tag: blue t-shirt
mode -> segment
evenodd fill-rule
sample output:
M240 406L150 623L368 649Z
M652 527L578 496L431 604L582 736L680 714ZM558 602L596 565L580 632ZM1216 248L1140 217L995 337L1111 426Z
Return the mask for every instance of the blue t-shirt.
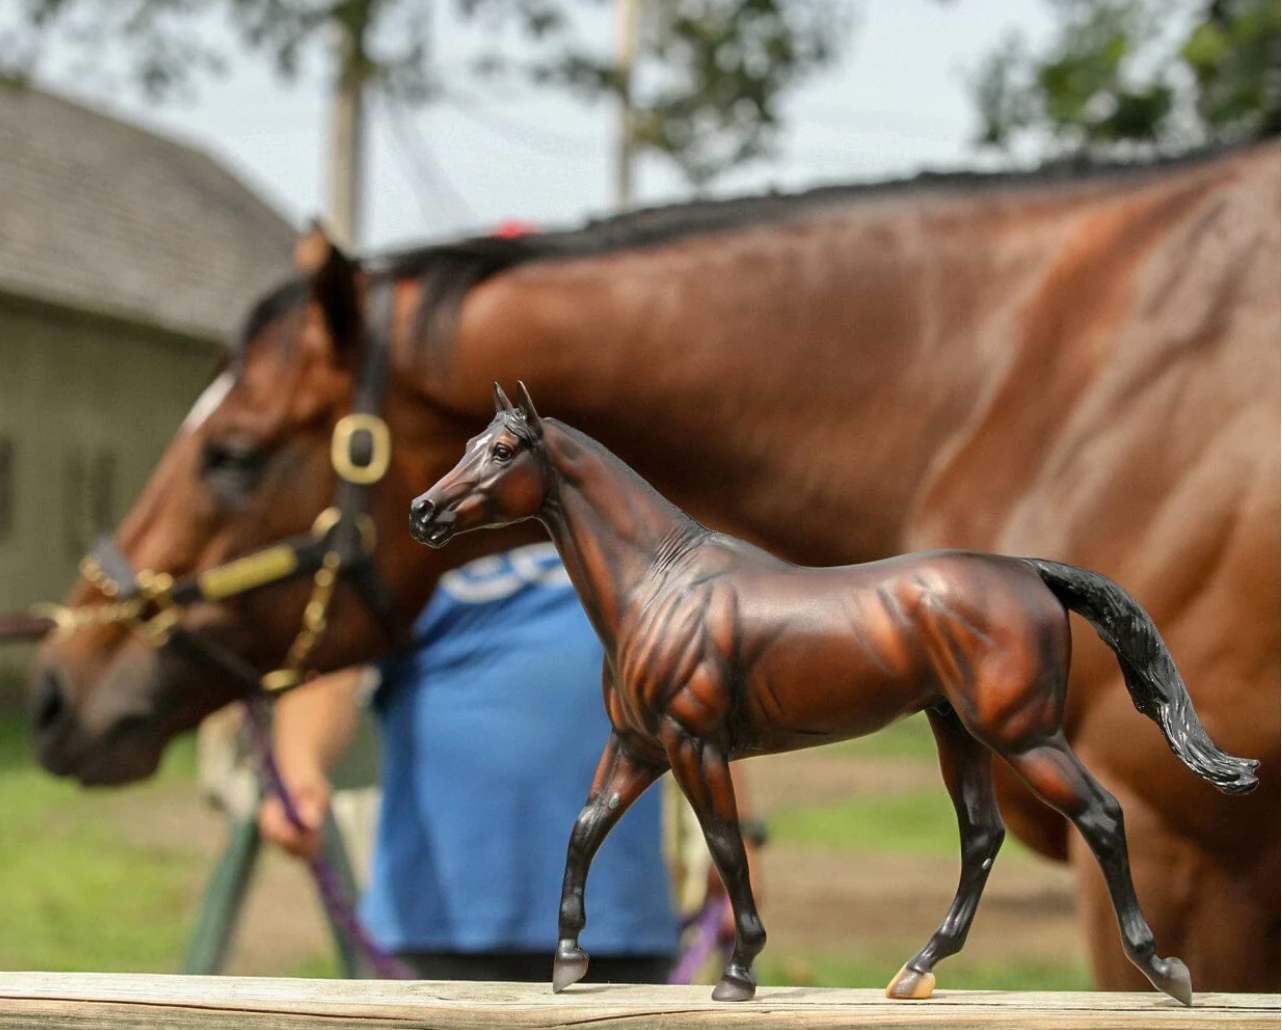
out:
M588 793L610 729L601 698L602 650L553 547L539 544L479 560L446 575L414 627L416 649L382 663L382 684L375 698L383 729L383 801L363 919L376 940L393 951L491 952L552 950L555 946L560 893L569 834ZM581 943L601 955L675 954L677 928L661 851L659 790L645 793L613 828L592 864L586 891L588 923Z

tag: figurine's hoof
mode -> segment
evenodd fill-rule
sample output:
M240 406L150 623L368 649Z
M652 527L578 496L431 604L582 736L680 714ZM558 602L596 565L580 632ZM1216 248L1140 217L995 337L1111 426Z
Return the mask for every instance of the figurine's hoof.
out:
M1179 958L1173 957L1157 960L1158 974L1153 980L1155 986L1186 1006L1193 1006L1191 977L1187 967Z
M931 997L936 985L936 976L931 972L921 972L904 965L886 989L886 996L891 999L908 1000L923 1000Z
M553 993L559 993L569 986L580 981L586 975L589 960L587 954L575 944L560 944L554 959L553 976Z
M729 1002L738 1002L749 1001L754 997L756 988L755 982L734 975L726 974L720 980L712 992L712 999L716 1001Z

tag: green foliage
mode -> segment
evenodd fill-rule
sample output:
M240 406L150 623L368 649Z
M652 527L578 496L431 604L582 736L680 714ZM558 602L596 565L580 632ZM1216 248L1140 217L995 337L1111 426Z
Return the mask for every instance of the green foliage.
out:
M495 41L473 65L472 73L515 75L536 83L561 86L590 99L612 95L628 102L633 145L670 157L697 186L740 163L768 153L778 134L780 98L799 80L834 60L849 23L854 0L644 0L634 77L613 57L575 42L575 15L600 6L600 0L453 0L456 12L485 26L496 41L514 32L522 42L514 54ZM190 90L202 75L221 71L226 58L200 37L199 21L219 14L229 16L245 46L268 55L284 78L296 75L302 53L338 24L348 42L338 73L343 80L370 81L390 97L414 103L426 102L455 86L442 82L429 52L430 6L420 0L22 0L28 44L0 57L0 72L28 72L45 41L58 33L92 56L109 40L123 42L133 58L133 79L148 96L158 99Z
M641 74L636 84L621 76L617 64L580 49L570 49L551 62L536 62L532 68L537 79L562 83L588 95L612 92L628 102L633 114L633 139L638 146L671 157L694 185L703 185L728 168L768 153L779 130L779 101L787 89L810 72L832 62L849 27L850 5L832 0L660 0L643 9L639 55Z
M1193 29L1181 52L1182 59L1191 68L1198 84L1197 107L1203 121L1224 133L1237 136L1278 131L1279 105L1279 39L1282 34L1282 6L1275 0L1219 0L1211 5L1211 16Z
M1059 29L1048 50L1034 54L1020 37L1008 37L985 61L973 89L982 119L981 145L1005 147L1022 138L1047 138L1053 149L1066 153L1113 151L1119 148L1183 148L1207 142L1226 142L1278 130L1279 0L1197 0L1188 29L1172 33L1171 22L1190 12L1164 0L1050 0Z

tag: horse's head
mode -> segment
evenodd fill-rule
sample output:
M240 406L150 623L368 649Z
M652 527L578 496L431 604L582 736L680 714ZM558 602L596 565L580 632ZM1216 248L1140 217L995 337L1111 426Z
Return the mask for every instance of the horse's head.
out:
M547 465L543 452L543 427L524 383L518 383L518 404L513 406L498 383L494 384L495 416L485 431L470 440L459 463L442 479L412 502L410 510L410 532L418 542L434 547L444 546L455 534L481 528L495 528L535 517L543 507L547 485Z
M373 329L392 331L396 281L367 274L314 229L299 246L300 276L257 303L225 367L197 402L113 540L94 555L67 605L83 620L42 647L33 666L32 711L38 757L50 771L94 783L123 782L151 774L168 740L253 685L253 675L229 676L229 662L210 661L210 653L235 660L242 672L288 667L330 669L368 658L389 644L389 629L409 622L434 582L403 526L412 483L448 465L463 433L439 434L407 387L387 382L386 356L374 360ZM439 437L450 450L428 458L426 442ZM393 424L398 453L390 458L386 425Z

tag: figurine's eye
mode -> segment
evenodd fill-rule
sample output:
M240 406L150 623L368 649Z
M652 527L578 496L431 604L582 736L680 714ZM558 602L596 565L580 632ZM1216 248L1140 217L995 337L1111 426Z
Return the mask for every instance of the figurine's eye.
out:
M492 455L495 460L499 462L507 462L513 457L514 453L513 449L508 445L500 442L495 444L492 450Z

